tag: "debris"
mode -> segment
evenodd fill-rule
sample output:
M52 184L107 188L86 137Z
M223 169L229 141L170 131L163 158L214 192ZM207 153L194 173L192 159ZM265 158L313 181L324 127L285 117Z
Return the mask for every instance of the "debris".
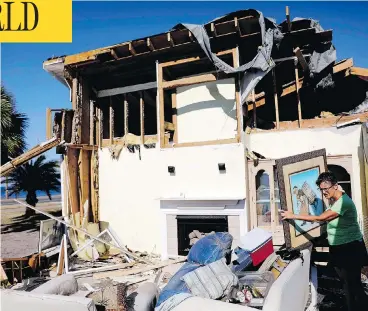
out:
M128 270L120 270L111 272L101 273L97 273L93 275L94 280L95 279L100 279L112 276L124 276L146 272L152 270L159 269L169 265L186 261L186 258L181 258L173 261L167 260L155 265L150 265L132 269Z
M108 242L102 240L95 236L94 236L85 230L77 227L73 225L69 224L63 220L61 220L54 216L46 212L40 210L30 205L15 199L14 200L14 201L22 205L30 208L52 219L54 219L75 230L81 233L83 233L93 239L103 244L107 244L113 247L117 247L114 245ZM125 254L139 261L142 261L149 264L149 262L138 257L126 250L119 247L119 250Z

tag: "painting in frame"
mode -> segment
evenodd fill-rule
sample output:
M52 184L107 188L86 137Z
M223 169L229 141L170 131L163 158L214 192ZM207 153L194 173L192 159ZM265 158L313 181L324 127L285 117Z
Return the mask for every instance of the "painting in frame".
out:
M316 184L316 181L320 173L327 171L326 149L322 149L276 160L276 168L279 185L280 195L280 201L282 209L291 211L295 214L302 215L320 215L325 211L326 205L321 192ZM283 222L283 226L286 248L302 249L310 247L312 240L321 236L325 231L325 224L318 222L309 222L298 220L288 220Z

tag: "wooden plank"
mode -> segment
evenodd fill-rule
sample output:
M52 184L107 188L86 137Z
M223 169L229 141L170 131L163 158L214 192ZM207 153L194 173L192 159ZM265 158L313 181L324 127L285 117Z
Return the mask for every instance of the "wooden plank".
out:
M296 92L298 108L298 118L300 126L301 127L302 116L301 109L301 103L299 90L300 90L299 80L299 76L298 71L297 64L295 64L295 80Z
M159 63L157 68L158 72L158 97L159 103L158 107L159 111L159 136L160 146L162 149L165 145L165 134L164 121L165 123L164 114L164 99L163 78L163 67Z
M168 32L167 35L167 39L171 46L174 46L175 44L172 37L170 32Z
M80 172L81 188L81 194L80 211L81 219L86 216L86 220L88 223L89 219L89 213L86 215L84 215L84 206L87 201L90 206L91 198L90 188L91 182L90 170L91 160L91 151L82 149L80 152L81 158Z
M183 143L179 143L172 146L175 148L180 147L184 147L203 146L212 145L227 144L236 143L238 142L237 138L232 138L228 139L225 139L209 141L193 142Z
M81 131L81 139L80 143L87 144L89 143L90 137L90 88L86 80L87 79L81 79L80 84L80 92L79 97L80 103L78 104L81 112L81 127L80 125Z
M209 82L217 81L217 78L215 74L204 74L202 75L195 76L193 77L183 78L171 81L166 81L162 82L162 88L164 89L168 89L175 88L183 86L195 84Z
M114 49L112 47L111 52L111 54L115 60L118 60L119 58L116 53Z
M72 81L72 91L71 89L72 95L72 107L74 111L77 107L77 96L78 82L77 78L73 78Z
M64 244L65 235L64 235L61 241L60 250L58 261L57 270L57 275L62 275L64 270L64 265L65 257L64 259L65 251L65 242Z
M147 45L150 50L153 51L155 50L155 48L153 44L151 39L149 38L147 38Z
M128 123L128 119L129 111L128 102L126 97L125 95L124 104L124 135L126 136L129 132Z
M112 99L110 96L109 109L109 136L111 144L113 144L114 134L114 109Z
M353 67L350 70L350 74L353 75L363 76L364 77L368 77L368 69L365 68Z
M333 72L334 74L345 70L353 66L354 65L353 58L348 58L350 59L345 60L342 62L335 64L333 68Z
M141 139L141 143L143 146L144 142L144 103L143 94L141 91L140 96L140 123Z
M132 46L132 42L130 42L129 41L128 46L130 52L133 56L137 55L136 51L135 50L133 44Z
M197 61L202 59L206 59L207 58L202 58L198 56L198 57L185 58L183 59L172 61L161 63L161 67L166 67L173 66L190 62ZM233 49L229 49L227 50L221 51L215 54L218 56L227 55L227 54L231 54L233 53Z
M89 131L90 135L89 144L92 145L94 145L94 131L95 125L94 114L95 112L94 101L90 100L90 123L89 121L90 129Z
M304 72L308 72L309 71L309 67L307 62L302 53L299 47L297 47L294 51L295 54L298 59L298 60L302 67Z
M11 172L12 170L28 161L37 156L47 151L60 144L60 141L56 138L55 137L50 140L41 144L37 145L31 149L19 156L1 166L1 176L4 176Z
M215 38L217 35L216 31L216 27L214 23L211 23L210 25L212 34Z
M159 269L169 265L180 263L186 261L186 258L180 258L176 260L167 260L155 265L151 265L142 267L139 267L131 269L121 270L103 273L97 273L93 275L94 280L95 279L100 279L109 277L114 276L125 276L137 274L147 272L153 270Z
M96 161L94 154L94 150L91 155L90 168L90 174L91 178L90 182L91 186L91 200L92 220L95 223L99 222L98 221L98 203L97 190L95 186L95 181L97 180L98 182L98 176L96 176L97 174L94 169L96 164L95 159Z
M278 96L277 92L276 75L275 68L272 69L273 81L274 99L275 107L276 125L277 130L279 127L279 113Z
M52 112L50 108L46 108L46 139L51 139L52 137Z
M80 275L92 273L109 271L129 268L135 265L134 261L130 263L127 263L117 264L109 266L99 267L86 269L80 270L70 271L66 274Z
M178 133L177 114L177 96L176 89L171 93L172 107L172 112L173 110L172 117L174 134L173 141L176 145L178 142Z
M121 87L110 89L101 90L97 92L97 97L99 98L117 95L121 94L125 94L135 92L151 89L155 89L157 87L157 83L158 82L155 81L151 82L139 84L129 86Z
M80 206L78 188L78 157L79 151L76 149L68 148L67 151L67 173L69 182L68 185L69 193L70 197L71 209L73 215L79 212L80 210Z

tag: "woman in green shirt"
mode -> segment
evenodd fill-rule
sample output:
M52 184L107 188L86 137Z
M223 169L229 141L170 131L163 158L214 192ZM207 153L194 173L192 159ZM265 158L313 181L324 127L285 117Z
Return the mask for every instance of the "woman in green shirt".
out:
M330 203L329 208L319 216L305 215L296 215L289 211L284 211L281 213L284 220L289 219L301 220L313 222L327 222L327 233L331 263L335 269L341 281L343 282L343 286L349 311L367 310L367 300L361 281L361 270L363 266L368 264L368 257L366 248L362 238L362 234L357 219L357 211L355 205L350 197L339 189L336 177L330 172L324 172L318 178L316 183L324 196Z

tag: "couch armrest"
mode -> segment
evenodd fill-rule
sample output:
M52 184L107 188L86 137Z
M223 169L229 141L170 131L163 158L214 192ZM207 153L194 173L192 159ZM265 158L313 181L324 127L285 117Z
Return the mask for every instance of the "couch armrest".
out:
M275 282L273 283L267 296L264 304L263 311L304 311L307 301L309 290L310 263L311 255L310 250L304 250L302 251L304 262L299 258L292 261L285 269Z

